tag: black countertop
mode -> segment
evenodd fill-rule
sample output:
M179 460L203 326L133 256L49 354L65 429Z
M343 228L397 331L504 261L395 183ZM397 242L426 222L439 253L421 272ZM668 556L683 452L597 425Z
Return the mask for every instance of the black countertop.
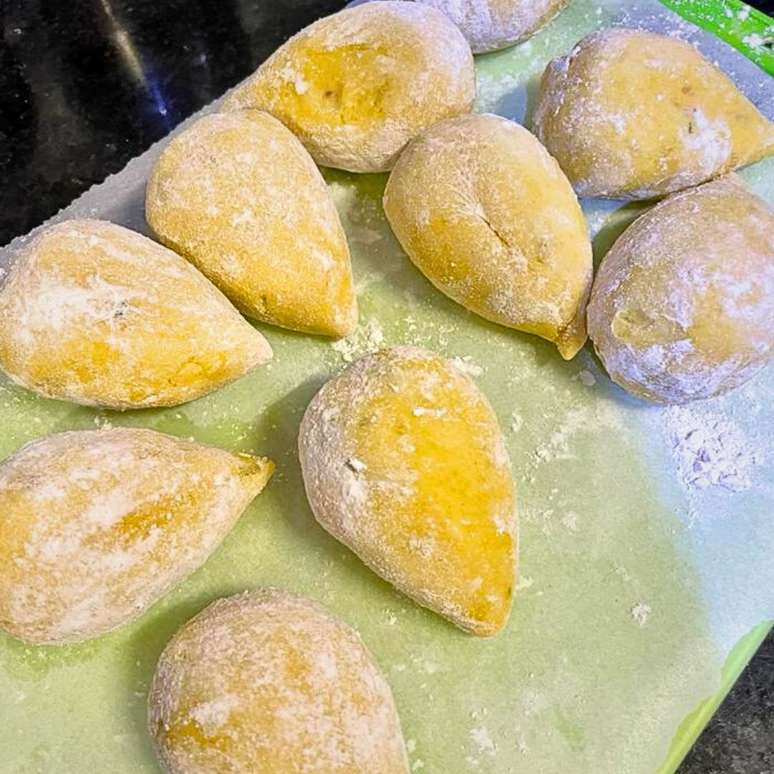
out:
M342 8L343 0L61 0L0 0L2 39L0 46L0 245L38 225L91 186L123 166L186 117L246 76L286 38L314 19ZM774 774L774 637L770 635L680 769L680 774ZM755 5L771 13L772 0L762 0Z

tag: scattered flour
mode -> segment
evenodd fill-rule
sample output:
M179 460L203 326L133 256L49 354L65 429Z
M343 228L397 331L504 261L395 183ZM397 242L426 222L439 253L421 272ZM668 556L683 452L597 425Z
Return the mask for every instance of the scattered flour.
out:
M439 664L421 655L412 655L411 658L413 665L424 674L433 675L440 671L441 668Z
M752 33L754 34L747 35L742 38L742 42L746 45L753 48L757 48L765 45L769 42L770 38L768 39L756 33Z
M634 604L630 610L630 614L633 620L641 627L645 626L651 614L652 610L648 604L641 602Z
M467 375L475 377L482 375L483 371L482 367L473 362L471 356L465 356L463 357L453 357L452 362L458 370Z
M499 112L500 102L511 93L523 90L522 74L517 75L501 75L495 76L478 74L476 82L476 95L475 112Z
M534 456L538 462L546 462L556 459L568 459L574 456L570 448L570 442L579 431L592 428L591 418L586 410L573 408L567 411L554 432L549 435L548 439L539 445L534 452Z
M520 576L517 582L516 590L521 591L530 588L534 583L534 579L529 576Z
M576 444L579 435L613 431L619 432L623 427L622 415L611 403L601 401L589 406L573 406L557 416L545 414L544 418L550 421L553 428L552 432L544 431L543 439L534 450L528 464L533 471L539 465L556 460L574 459L579 455Z
M572 532L576 532L578 529L578 514L573 511L569 511L564 516L561 521L562 525Z
M523 418L517 411L513 411L511 415L511 419L510 426L511 432L518 433L521 429L524 423Z
M472 740L477 747L479 752L493 757L496 753L496 746L490 735L488 729L484 726L481 726L471 729L470 735Z
M666 411L673 454L678 465L678 474L683 485L687 488L706 489L710 487L718 487L735 493L751 488L755 468L763 462L763 454L754 444L752 439L735 422L719 413L708 413L689 407L674 407Z
M338 353L344 362L350 363L361 356L378 350L384 343L384 333L377 319L372 318L363 325L358 327L354 334L347 338L336 341L331 344L331 348Z

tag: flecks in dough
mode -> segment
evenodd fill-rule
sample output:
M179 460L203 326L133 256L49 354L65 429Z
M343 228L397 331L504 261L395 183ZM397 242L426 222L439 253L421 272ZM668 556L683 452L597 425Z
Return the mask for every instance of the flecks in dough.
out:
M382 0L347 9L313 23L285 43L244 83L228 96L222 105L224 110L252 107L263 109L277 117L300 138L318 164L359 172L376 172L390 169L403 146L426 127L440 120L471 111L475 91L472 51L457 27L438 10L416 3Z
M514 489L507 452L495 415L477 386L449 361L433 353L407 346L379 351L357 361L324 386L309 405L301 425L299 448L305 487L314 515L324 528L352 549L369 567L419 603L443 615L468 632L483 636L493 635L507 623L515 582L516 542Z
M357 325L357 311L348 246L333 200L311 157L292 133L273 117L256 109L206 115L171 141L160 156L149 181L146 198L146 218L160 240L190 260L249 317L299 331L335 336L347 336Z
M669 197L637 220L621 236L604 259L594 283L588 314L589 334L611 378L633 394L661 403L679 403L716 396L745 383L770 360L774 351L774 212L761 200L749 192L733 175Z
M0 628L26 642L60 644L93 638L135 619L173 587L204 563L230 530L253 498L266 486L274 465L264 458L232 453L145 429L116 429L59 433L27 445L0 466Z
M179 630L159 659L149 699L149 725L161 762L170 774L190 774L194 772L227 772L231 774L287 774L294 772L320 772L340 774L408 774L407 756L391 690L357 633L310 600L282 591L270 589L240 594L213 603Z
M580 196L647 199L694 186L774 153L774 124L767 120L724 73L707 61L693 46L676 38L631 29L608 29L593 34L578 43L569 55L550 62L543 76L533 122L535 132L564 170Z
M418 2L436 8L444 13L458 26L469 43L474 53L481 53L500 49L512 45L529 37L546 24L568 4L569 0L414 0Z
M224 295L182 257L134 231L103 221L71 220L46 228L19 253L0 294L0 367L16 382L47 397L119 409L176 405L204 396L272 358L268 342L240 316Z
M513 122L497 116L485 114L452 119L432 127L411 143L401 156L390 177L384 196L384 209L392 229L409 257L433 284L452 299L489 320L554 341L563 357L572 358L585 343L585 306L592 279L592 253L586 223L576 197L558 164L529 132Z

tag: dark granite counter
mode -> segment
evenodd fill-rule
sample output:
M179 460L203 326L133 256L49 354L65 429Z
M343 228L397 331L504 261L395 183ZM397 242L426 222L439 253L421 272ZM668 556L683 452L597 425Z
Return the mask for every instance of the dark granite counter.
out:
M314 19L343 7L343 0L27 0L0 0L2 39L0 46L0 245L31 229L90 187L123 166L186 117L247 75L292 33ZM774 636L769 637L681 767L681 774L774 774ZM755 3L771 14L771 0Z
M679 774L772 774L774 770L774 632L771 632L707 727L679 770Z

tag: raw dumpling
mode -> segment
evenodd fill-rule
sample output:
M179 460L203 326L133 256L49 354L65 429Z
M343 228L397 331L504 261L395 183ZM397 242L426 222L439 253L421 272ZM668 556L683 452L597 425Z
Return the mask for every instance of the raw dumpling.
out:
M180 256L133 231L104 221L71 220L46 228L20 252L0 293L0 367L16 382L47 397L119 409L177 405L204 395L241 376L271 358L269 343L240 316L219 290Z
M357 633L310 600L282 591L270 589L240 594L214 602L179 630L160 657L149 697L149 726L160 760L168 774L294 774L304 772L327 774L408 774L407 756L391 690Z
M293 134L272 116L254 109L204 116L170 142L158 160L147 187L146 219L162 242L190 260L249 317L299 331L336 336L347 336L357 325L357 312L348 247L333 200L313 160Z
M29 444L0 465L0 628L29 643L61 644L93 638L137 618L169 590L203 564L228 533L252 499L264 488L274 468L267 459L232 453L144 429L117 429L59 433Z
M279 48L253 75L226 98L222 109L256 107L272 113L299 137L318 164L359 172L376 172L390 169L402 147L425 127L445 118L469 112L475 95L473 60L469 46L456 26L437 10L416 3L381 0L345 10L311 24Z
M494 635L508 620L515 580L516 548L514 490L507 451L494 412L475 384L449 361L431 352L400 346L361 358L322 388L307 408L300 428L300 459L306 491L315 517L328 532L352 549L369 567L416 601L444 616L467 631L480 636Z
M692 45L676 38L630 29L607 29L583 39L568 56L552 61L544 73L534 119L535 132L564 170L580 196L646 199L691 187L774 153L774 127L719 69L706 60Z
M586 341L584 310L592 278L592 251L584 217L572 188L556 162L527 130L504 118L485 114L453 119L434 126L408 145L390 176L384 197L384 208L391 227L409 257L437 288L465 307L491 321L537 335L554 342L565 359L573 357Z
M732 176L671 196L635 221L621 236L604 259L594 284L588 311L589 332L598 353L613 380L637 396L663 403L682 403L721 394L746 382L770 360L774 351L774 212L761 200L749 192Z
M451 19L460 29L470 45L474 53L481 53L507 47L527 38L547 23L568 4L569 0L415 0L421 3L438 9Z

